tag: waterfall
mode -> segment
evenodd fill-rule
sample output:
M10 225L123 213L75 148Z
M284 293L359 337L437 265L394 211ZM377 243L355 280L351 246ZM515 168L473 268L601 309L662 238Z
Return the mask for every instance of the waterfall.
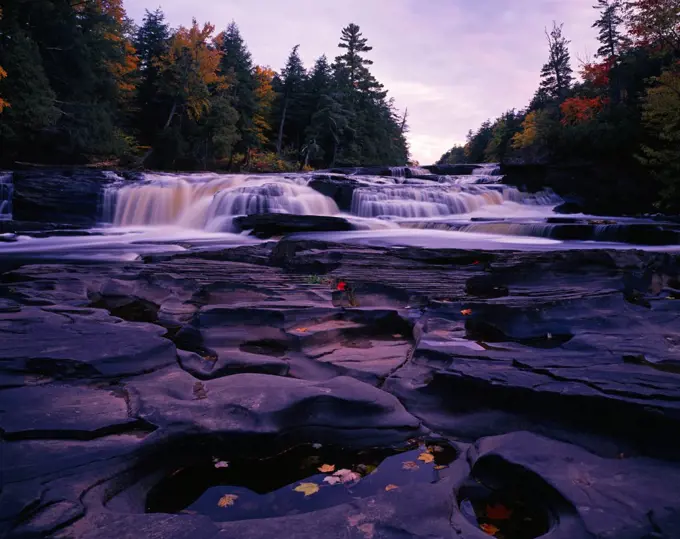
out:
M559 197L548 193L529 195L510 187L473 185L444 187L440 185L435 188L426 187L420 188L406 186L402 187L360 188L354 192L352 203L352 213L361 217L427 218L470 213L487 206L497 206L509 202L532 205L557 205L560 201Z
M427 175L431 175L431 172L428 170L420 167L410 166L405 166L403 167L389 167L390 172L391 176L399 178L404 178L416 176Z
M340 212L334 201L305 185L308 179L275 177L257 176L205 174L193 174L180 176L165 174L147 174L141 182L124 185L114 185L107 188L103 194L102 219L117 226L162 225L171 225L215 231L224 231L233 216L268 213L285 213L307 215L332 215Z
M12 220L12 208L13 186L13 177L12 173L0 172L0 220Z

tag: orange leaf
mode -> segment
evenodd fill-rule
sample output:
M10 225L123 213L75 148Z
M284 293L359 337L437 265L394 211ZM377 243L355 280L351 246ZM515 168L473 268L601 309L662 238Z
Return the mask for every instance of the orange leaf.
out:
M472 313L472 309L464 309L460 311L462 315L467 316L471 315Z
M398 486L393 484L390 484L385 487L385 491L389 492L389 491L393 490L398 489Z
M493 506L486 505L486 513L488 517L493 520L506 520L510 518L512 514L512 510L507 509L503 504L497 504Z
M308 328L304 327L299 327L301 328L296 328L292 331L304 333L308 331Z
M235 501L237 500L239 496L230 494L228 494L221 497L218 502L218 506L221 508L230 507L228 506L233 506Z
M318 468L319 471L323 473L327 473L334 472L335 470L335 465L333 465L325 464Z
M415 462L411 461L407 461L403 463L402 468L405 470L417 470L420 468L419 467Z
M497 527L493 525L489 524L480 524L480 529L486 533L490 535L494 535L500 531L501 530Z

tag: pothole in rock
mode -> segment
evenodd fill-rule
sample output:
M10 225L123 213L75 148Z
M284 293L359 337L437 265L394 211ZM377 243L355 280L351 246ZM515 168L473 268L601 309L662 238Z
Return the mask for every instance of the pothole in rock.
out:
M206 515L214 521L231 521L277 517L312 512L382 493L396 491L412 484L435 482L457 455L456 449L443 441L427 442L413 441L403 449L376 449L352 451L337 447L315 444L300 445L271 457L229 459L225 456L215 455L192 456L191 461L177 467L151 489L146 500L146 513L177 513Z
M489 535L499 539L533 539L541 537L550 531L552 524L552 519L549 510L536 499L530 499L525 492L520 489L509 487L493 490L478 483L473 485L466 485L459 491L460 510L467 520Z
M488 343L507 343L514 342L527 347L548 349L553 348L557 348L573 339L573 335L568 333L548 332L544 334L524 337L514 337L507 334L497 327L486 322L474 320L467 320L465 326L467 339L473 341Z

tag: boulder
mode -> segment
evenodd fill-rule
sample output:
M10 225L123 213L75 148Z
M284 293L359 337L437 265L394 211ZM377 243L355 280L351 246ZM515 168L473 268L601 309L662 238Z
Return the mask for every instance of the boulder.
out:
M307 215L299 215L273 213L242 216L233 219L233 225L237 231L249 231L253 235L262 239L298 232L346 231L356 230L354 226L344 218L329 216Z

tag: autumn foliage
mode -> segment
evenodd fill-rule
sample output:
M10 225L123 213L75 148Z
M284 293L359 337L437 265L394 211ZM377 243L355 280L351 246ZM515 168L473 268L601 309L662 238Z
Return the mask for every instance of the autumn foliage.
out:
M612 58L601 63L591 63L585 64L582 68L581 74L584 81L597 88L607 88L610 83L610 73L612 68L615 63L615 59Z
M607 98L595 97L597 98L576 97L565 100L560 107L562 115L561 125L579 125L593 120L603 109L608 102Z

